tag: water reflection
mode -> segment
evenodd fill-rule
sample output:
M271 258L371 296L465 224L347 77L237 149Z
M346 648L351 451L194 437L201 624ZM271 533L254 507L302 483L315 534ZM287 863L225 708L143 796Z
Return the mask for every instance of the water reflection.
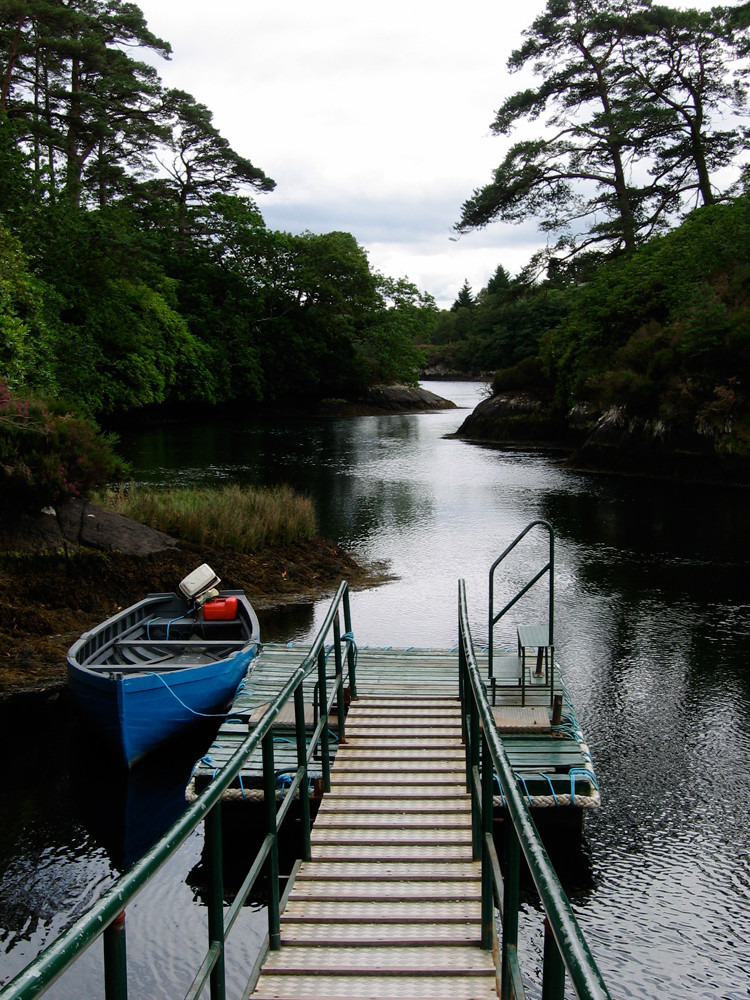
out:
M179 739L160 749L129 771L102 745L96 736L82 727L77 746L97 747L97 754L76 755L71 766L71 784L76 806L90 836L105 849L113 868L124 873L152 847L186 809L185 792L196 760L206 752L216 734L217 726L215 722L200 726ZM92 787L97 789L97 795L91 795Z

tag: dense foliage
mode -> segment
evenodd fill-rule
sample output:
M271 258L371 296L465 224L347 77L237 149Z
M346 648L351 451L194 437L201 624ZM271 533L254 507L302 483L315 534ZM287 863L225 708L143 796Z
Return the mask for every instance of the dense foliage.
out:
M5 515L12 509L33 508L86 494L92 488L122 473L124 469L112 450L113 438L102 435L96 425L61 403L47 403L14 394L5 383L0 382L0 505Z
M691 426L699 424L720 440L734 434L734 445L750 452L750 425L746 395L750 368L750 194L729 204L708 206L693 212L679 229L650 241L634 255L603 265L586 285L575 290L566 319L543 337L540 356L555 385L557 403L566 409L583 401L601 411L613 405L624 406L633 414Z
M553 239L514 280L501 267L476 297L466 282L450 310L439 315L428 356L434 362L472 371L495 369L493 393L529 393L546 403L546 427L590 429L600 414L677 442L736 456L750 456L750 325L749 298L750 196L747 191L750 132L747 127L750 3L701 11L660 6L649 0L550 0L525 33L524 43L510 55L509 70L532 70L537 81L503 101L491 129L502 137L522 127L522 138L509 146L491 181L465 202L457 230L464 233L495 221L520 222L534 216Z
M750 455L750 263L750 193L729 201L696 209L674 231L654 237L631 255L616 256L588 272L586 281L558 275L536 284L509 278L501 267L476 297L465 287L451 310L439 314L435 336L444 340L429 348L432 359L465 371L495 370L493 392L530 392L556 410L562 426L574 407L589 413L589 420L615 407L634 416L711 440L716 451Z
M416 381L420 355L415 345L434 319L435 304L407 281L393 282L372 271L363 249L345 232L294 235L268 230L253 196L272 190L275 183L217 131L210 111L184 91L164 89L154 68L139 55L169 55L169 43L151 34L137 5L121 0L5 0L0 6L0 356L3 375L12 389L71 398L96 418L113 417L147 406L186 403L252 405L270 401L306 403L330 395L352 398L374 381Z

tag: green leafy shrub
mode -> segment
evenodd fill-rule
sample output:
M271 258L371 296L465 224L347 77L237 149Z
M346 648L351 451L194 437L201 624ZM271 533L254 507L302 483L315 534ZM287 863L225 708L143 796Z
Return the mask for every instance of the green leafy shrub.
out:
M66 498L85 496L91 489L123 474L126 468L114 451L115 437L103 434L94 422L72 412L61 403L54 401L44 401L22 396L11 391L6 382L0 382L0 505L7 510L22 511L56 503Z

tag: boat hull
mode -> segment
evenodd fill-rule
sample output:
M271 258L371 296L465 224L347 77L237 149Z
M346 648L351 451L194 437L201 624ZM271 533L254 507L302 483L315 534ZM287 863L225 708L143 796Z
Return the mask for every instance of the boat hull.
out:
M167 628L159 625L167 618L175 636L186 625L174 626L174 616L181 612L180 599L172 595L153 595L128 609L83 636L68 652L68 685L87 720L128 768L160 746L207 717L224 717L259 650L257 618L242 594L240 612L235 623L218 623L220 631L206 631L206 622L189 623L199 634L181 639L170 638ZM215 657L206 652L206 636L222 635L213 645L235 647ZM132 661L134 655L153 655L153 660Z
M129 767L146 755L206 716L215 715L222 717L227 711L257 652L255 646L236 655L230 660L209 666L198 666L169 674L156 673L118 678L98 675L74 666L68 665L68 683L80 707L93 726L117 756Z

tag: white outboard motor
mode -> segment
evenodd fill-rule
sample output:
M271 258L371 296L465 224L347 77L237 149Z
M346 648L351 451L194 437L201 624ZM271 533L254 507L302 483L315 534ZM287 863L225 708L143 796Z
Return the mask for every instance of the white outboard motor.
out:
M206 601L217 596L220 579L208 564L204 563L188 575L180 582L179 587L183 595L197 607L201 607Z

